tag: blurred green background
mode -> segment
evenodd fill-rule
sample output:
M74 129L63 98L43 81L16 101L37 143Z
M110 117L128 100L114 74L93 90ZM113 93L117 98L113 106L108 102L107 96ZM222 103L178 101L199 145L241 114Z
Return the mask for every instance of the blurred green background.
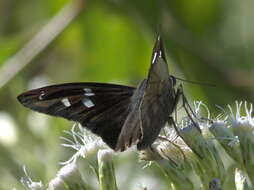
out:
M54 176L59 167L58 162L68 159L72 153L60 146L59 136L65 135L61 132L71 127L72 123L62 119L49 117L29 111L18 103L16 96L26 90L49 84L84 81L109 82L135 86L146 76L149 67L152 48L157 31L160 30L163 37L168 59L169 70L171 74L188 80L211 83L217 87L184 83L184 89L189 101L196 100L201 100L206 103L216 116L216 104L224 107L228 104L232 105L235 100L244 100L253 101L254 62L254 1L250 0L241 1L237 0L194 0L190 1L182 0L149 0L92 0L78 0L74 1L60 0L26 0L22 1L14 0L0 0L0 83L10 75L15 76L0 87L0 189L9 189L15 187L22 190L19 180L23 175L22 165L26 165L33 179L37 181L41 180L46 183ZM120 189L126 189L127 181L134 177L137 185L133 188L133 184L128 184L130 189L137 189L139 185L150 183L150 187L164 187L159 178L153 177L163 175L155 168L142 170L142 164L137 162L136 153L125 153L127 160L123 155L122 161L117 161L119 167L132 169L127 174L118 169L116 175L119 176ZM31 45L24 49L25 44L32 40L44 28L47 36L41 36ZM33 54L36 47L45 42L45 48L39 48L37 53ZM45 26L54 19L54 24L45 28ZM54 15L65 13L56 19ZM65 25L63 32L55 32L61 29ZM134 167L138 172L134 176ZM48 39L55 35L53 41ZM27 54L31 55L30 59L26 58ZM130 159L136 160L131 163Z

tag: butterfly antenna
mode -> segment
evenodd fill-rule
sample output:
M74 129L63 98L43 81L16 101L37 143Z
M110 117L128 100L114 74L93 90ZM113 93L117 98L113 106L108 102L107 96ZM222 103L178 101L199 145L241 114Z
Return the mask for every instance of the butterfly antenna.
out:
M174 78L181 81L190 83L198 85L203 85L212 87L216 87L216 85L214 84L204 82L200 82L187 80L180 78L174 76Z

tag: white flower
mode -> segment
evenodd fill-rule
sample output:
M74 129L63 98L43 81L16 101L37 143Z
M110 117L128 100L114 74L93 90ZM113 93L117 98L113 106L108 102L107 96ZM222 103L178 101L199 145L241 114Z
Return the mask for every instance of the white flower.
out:
M230 117L229 121L232 127L241 127L246 129L253 133L254 129L254 117L252 116L253 112L253 104L249 104L249 108L248 105L248 104L245 100L244 103L244 110L245 114L244 116L241 112L243 103L242 101L238 102L236 100L236 111L235 115L230 106L228 106L228 107L230 111Z
M70 187L74 186L77 184L78 184L82 183L81 174L80 174L77 166L75 162L74 162L67 164L62 167L57 173L56 177L49 182L48 190L59 190L64 189L65 185L67 185Z
M72 131L65 131L65 133L72 137L69 139L65 137L61 137L61 139L65 141L66 143L61 144L62 146L70 148L75 150L76 152L70 159L64 162L62 162L59 164L66 165L76 161L78 157L82 157L84 158L88 156L92 153L92 154L100 148L105 148L106 146L106 144L98 137L94 135L90 132L88 131L78 124L78 129L76 130L77 126L76 128L77 125L74 125L71 130Z
M57 177L59 177L64 180L78 171L77 165L73 162L74 163L69 163L71 164L66 165L59 170L57 174Z
M63 180L59 177L55 177L54 179L50 181L48 186L48 190L63 190L65 189L65 185Z
M24 186L25 187L28 189L33 190L42 190L46 189L44 188L42 183L41 181L37 182L33 181L32 180L27 173L25 166L23 166L23 170L25 174L25 177L22 177L20 180L21 182Z
M98 160L106 162L108 161L112 161L112 155L115 153L111 150L107 149L103 150L99 150L97 154Z

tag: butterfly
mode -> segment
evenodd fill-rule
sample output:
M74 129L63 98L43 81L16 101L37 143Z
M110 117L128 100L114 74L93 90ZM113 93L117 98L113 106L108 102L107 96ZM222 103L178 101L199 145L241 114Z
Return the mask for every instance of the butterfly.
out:
M175 78L169 74L166 58L163 47L162 41L159 34L156 39L152 54L151 63L147 77L139 84L137 88L115 84L82 82L84 83L69 83L53 85L40 88L28 91L21 94L17 97L19 101L22 105L35 111L50 115L59 117L78 122L84 127L90 130L95 134L101 137L104 142L111 148L116 151L123 151L135 144L138 150L146 149L156 140L161 130L165 125L169 117L175 109L176 105L177 94L175 88Z

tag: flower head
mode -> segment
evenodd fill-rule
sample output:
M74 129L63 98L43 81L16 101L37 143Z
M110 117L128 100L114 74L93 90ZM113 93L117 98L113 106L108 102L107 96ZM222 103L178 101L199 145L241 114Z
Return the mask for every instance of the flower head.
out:
M76 152L70 159L64 162L62 162L60 163L64 165L69 164L76 161L78 157L84 157L82 158L89 157L89 155L93 154L98 151L99 148L106 148L106 146L104 142L99 138L88 131L78 124L78 128L77 125L74 125L70 131L65 131L65 133L71 137L70 139L65 137L61 137L61 139L65 141L67 143L62 143L61 145L75 150Z
M81 178L81 175L75 162L73 162L63 166L57 173L56 177L52 179L49 183L49 190L58 190L62 189L67 185L69 188L74 187L75 187L83 182Z
M245 100L244 105L244 114L245 112L244 116L241 111L243 106L243 102L242 101L238 102L236 100L236 111L234 115L234 113L231 106L228 106L228 107L230 111L230 116L229 121L230 125L234 128L241 127L241 130L246 130L252 133L254 132L254 117L252 116L253 114L253 104L249 104L249 107L248 104Z
M254 125L253 108L253 104L248 104L245 100L244 105L244 114L241 113L243 102L236 102L236 113L234 114L231 107L229 106L230 111L231 113L230 118L228 122L230 126L233 130L233 134L237 136L239 140L241 156L243 161L239 164L242 164L244 168L245 168L249 178L252 182L254 185L254 172L253 168L254 164Z

